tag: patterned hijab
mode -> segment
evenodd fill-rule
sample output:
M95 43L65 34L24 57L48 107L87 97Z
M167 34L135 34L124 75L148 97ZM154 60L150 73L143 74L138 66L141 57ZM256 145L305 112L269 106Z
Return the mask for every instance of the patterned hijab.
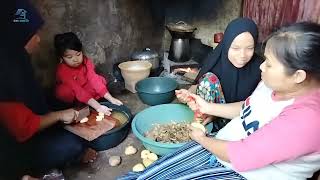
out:
M245 100L249 96L250 96L261 79L261 73L259 67L263 60L256 54L254 54L250 61L242 68L237 68L232 64L228 58L228 51L234 39L240 34L244 32L249 32L253 36L255 45L258 39L258 30L256 24L251 20L247 18L237 18L229 23L224 33L223 39L213 51L208 54L207 58L203 61L201 69L196 79L196 83L206 72L213 72L219 79L221 83L222 89L227 103L236 102Z

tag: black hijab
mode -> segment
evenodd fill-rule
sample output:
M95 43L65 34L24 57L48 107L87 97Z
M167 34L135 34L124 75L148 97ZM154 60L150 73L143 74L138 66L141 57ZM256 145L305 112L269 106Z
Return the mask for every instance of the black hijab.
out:
M24 48L24 47L34 34L40 29L44 22L40 15L28 0L16 0L7 5L6 6L5 10L7 14L6 18L2 18L1 21L4 21L5 27L1 30L4 41L1 45L0 54L1 58L0 71L1 71L0 82L1 86L0 91L0 101L15 101L24 103L28 107L35 113L40 114L44 114L48 112L48 108L41 87L35 78L30 56Z
M232 64L228 58L228 51L233 40L240 34L244 32L249 32L253 37L256 45L258 38L258 30L256 24L251 20L247 18L237 18L229 23L224 33L223 39L212 52L209 53L207 57L203 62L201 69L196 79L196 83L201 77L201 76L208 72L212 72L217 75L220 81L225 98L227 103L242 101L249 97L261 79L261 73L259 67L263 60L255 53L249 62L245 66L241 68L237 68Z

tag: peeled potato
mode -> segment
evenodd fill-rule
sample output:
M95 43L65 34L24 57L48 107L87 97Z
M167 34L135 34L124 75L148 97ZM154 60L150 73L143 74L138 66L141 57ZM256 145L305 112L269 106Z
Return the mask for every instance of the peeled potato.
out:
M88 121L89 119L86 117L82 119L81 118L80 123L84 123Z
M144 159L148 158L148 156L151 152L148 150L143 150L141 153L141 158Z
M135 165L132 169L133 172L139 172L144 170L145 168L143 164L139 163Z
M153 161L156 161L158 158L158 156L154 153L150 153L147 158Z
M137 151L137 149L136 148L132 146L128 146L127 148L126 146L125 153L127 155L132 155L136 153Z
M104 117L102 116L96 116L96 121L102 121Z
M151 160L147 158L146 158L142 160L144 166L147 167L153 163L154 161Z
M197 122L193 122L192 124L191 122L191 126L193 126L193 127L201 129L203 132L206 132L206 128L205 128L203 124L202 126L202 124Z
M118 166L119 165L121 161L121 157L119 156L111 156L109 159L109 165L112 166Z

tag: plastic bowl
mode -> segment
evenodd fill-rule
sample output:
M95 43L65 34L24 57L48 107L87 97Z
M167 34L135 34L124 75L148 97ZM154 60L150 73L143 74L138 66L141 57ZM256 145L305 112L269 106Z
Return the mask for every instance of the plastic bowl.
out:
M90 142L91 147L98 151L102 151L116 146L122 142L127 136L130 129L130 124L132 119L132 115L130 110L126 107L122 105L123 106L118 106L110 103L108 102L104 102L100 103L103 104L112 109L113 109L112 114L111 116L119 120L119 121L121 125L109 131L102 135L98 138Z
M146 61L127 61L122 63L121 63L117 66L120 68L122 77L124 78L125 83L125 87L130 91L134 93L136 92L135 89L135 84L139 81L149 76L151 69L152 65L150 62Z
M169 153L174 151L187 143L176 143L178 144L170 143L165 143L157 142L151 139L144 136L145 132L146 132L152 128L154 124L168 124L174 122L190 122L193 120L194 114L190 108L185 105L179 104L164 104L150 107L138 113L134 118L132 122L132 130L135 136L141 141L145 148L161 156ZM209 133L212 129L212 123L206 126Z
M178 85L178 84L174 79L166 77L150 77L140 81L136 84L135 88L141 101L144 103L152 106L155 105L170 103L174 99L175 95L175 89L177 89Z

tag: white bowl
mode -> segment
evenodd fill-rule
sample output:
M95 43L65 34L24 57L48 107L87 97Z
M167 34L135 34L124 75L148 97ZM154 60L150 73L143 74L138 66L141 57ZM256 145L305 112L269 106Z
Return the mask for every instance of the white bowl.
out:
M136 93L135 86L136 83L141 80L149 76L152 65L150 62L146 61L127 61L122 63L121 63L117 66L120 68L123 79L124 77L125 83L125 88L134 93Z

